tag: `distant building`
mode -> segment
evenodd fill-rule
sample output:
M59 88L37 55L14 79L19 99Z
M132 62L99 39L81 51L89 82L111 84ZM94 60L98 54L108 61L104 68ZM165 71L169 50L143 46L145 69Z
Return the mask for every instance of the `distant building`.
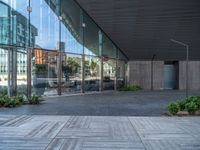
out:
M29 46L29 34L28 36L29 30L29 20L24 16L18 12L14 10L8 5L2 2L0 2L0 8L1 12L0 17L0 44L4 45L15 46L24 47ZM19 53L17 53L17 65L18 65L17 69L17 73L25 73L27 64L26 52L27 51L22 48L17 48L17 51L19 51ZM7 50L3 49L0 49L0 73L2 74L6 74L8 70L7 63L8 54ZM30 45L32 48L35 44L35 36L37 36L37 28L36 28L32 25L30 25Z

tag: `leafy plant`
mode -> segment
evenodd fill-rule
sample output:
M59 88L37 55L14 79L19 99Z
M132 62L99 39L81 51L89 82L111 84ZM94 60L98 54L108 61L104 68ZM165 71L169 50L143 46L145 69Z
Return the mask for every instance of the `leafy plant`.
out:
M197 97L193 97L193 101L197 106L199 110L200 108L200 96L195 96Z
M185 109L186 101L185 100L181 100L177 102L177 106L178 105L180 111L186 110Z
M121 91L135 91L142 90L142 87L138 86L124 86L119 89Z
M24 104L24 97L21 95L19 95L15 97L15 100L17 105Z
M34 70L32 71L36 74L44 74L48 71L47 64L36 64Z
M7 89L5 88L0 88L0 96L3 96L7 95Z
M6 95L5 97L4 95L4 99L3 104L4 102L3 106L6 107L16 107L17 103L16 105L16 101L14 97L10 97Z
M28 100L29 104L39 104L40 102L40 97L36 95L32 95L31 97L28 97Z
M185 105L186 109L189 113L190 114L194 114L198 109L198 107L195 103L195 102L192 101L190 102Z
M0 107L3 107L5 103L6 99L5 100L5 95L0 95Z
M178 113L179 107L176 103L172 103L168 105L168 109L169 111L172 115L176 115Z

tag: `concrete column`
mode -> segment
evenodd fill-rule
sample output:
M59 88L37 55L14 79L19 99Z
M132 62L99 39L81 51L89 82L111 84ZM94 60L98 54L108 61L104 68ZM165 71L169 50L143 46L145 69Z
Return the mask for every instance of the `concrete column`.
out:
M188 86L189 90L200 90L200 61L189 61L188 66L189 64L188 69L189 69L188 72ZM181 90L185 90L186 88L186 61L180 61L179 64L179 89Z

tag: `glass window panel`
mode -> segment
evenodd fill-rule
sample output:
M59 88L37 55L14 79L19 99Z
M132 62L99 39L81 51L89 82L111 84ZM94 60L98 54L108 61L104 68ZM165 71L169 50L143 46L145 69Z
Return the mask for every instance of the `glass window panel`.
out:
M65 0L61 1L61 14L62 18L61 31L61 42L64 42L65 44L65 52L81 54L83 53L82 38L82 12L80 8L73 0L71 0L63 1Z
M82 74L82 68L81 70L82 64L82 57L81 55L77 55L64 53L63 55L62 70L62 93L64 94L68 94L77 93L81 92Z
M0 92L4 92L7 93L8 81L8 61L7 63L8 57L8 51L6 49L0 48Z
M127 61L127 59L125 55L119 50L118 51L118 57L119 59Z
M103 63L103 89L106 90L114 90L115 79L116 75L116 61L117 60L104 58Z
M28 13L27 9L28 3L30 1L26 0L2 0L4 1L0 1L0 6L3 11L0 14L1 25L0 26L0 43L12 45L25 46L27 46L28 42L28 24Z
M85 48L84 50L86 55L90 55L99 56L99 29L95 23L94 23L92 19L87 16L89 15L83 14L83 21L85 25L84 30L84 44Z
M100 59L98 57L86 56L85 57L85 70L84 68L85 72L85 89L86 93L88 90L88 92L93 91L99 91L99 87L100 75Z
M33 69L32 72L33 80L32 78L33 89L33 93L35 93L38 95L56 95L58 94L57 90L58 86L58 66L57 62L58 56L58 52L56 51L50 51L39 49L35 49L34 52L32 68Z
M119 60L118 59L117 68L117 87L118 89L123 86L124 86L125 82L125 61Z
M27 94L27 53L26 49L20 48L18 48L17 51L17 93L20 94Z
M106 37L104 33L103 36L103 56L105 57L112 58L116 58L116 48L112 42L111 42L107 36Z
M59 2L58 0L54 0L54 2L53 4L51 0L31 0L31 5L32 9L31 16L31 34L32 44L35 46L33 47L45 49L55 50L58 48L59 36L59 25L58 12L57 12L59 9Z

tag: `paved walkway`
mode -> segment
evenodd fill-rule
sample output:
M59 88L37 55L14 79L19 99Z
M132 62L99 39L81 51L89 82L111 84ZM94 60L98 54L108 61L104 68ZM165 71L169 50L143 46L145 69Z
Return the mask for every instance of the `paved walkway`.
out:
M67 96L46 98L40 105L33 106L29 105L20 106L12 109L8 108L0 108L0 114L29 115L65 115L72 116L70 115L85 116L162 116L165 111L166 113L168 104L177 100L185 97L185 91L153 91L155 92L148 91L126 92L112 92L108 91L110 92L106 92L95 94L75 96L65 97ZM200 92L190 92L191 95L200 95Z
M10 115L0 115L0 149L3 150L45 150L114 150L185 150L200 150L200 118L196 117L183 117L177 118L169 117L119 117L73 116L60 116L24 115L20 116Z

